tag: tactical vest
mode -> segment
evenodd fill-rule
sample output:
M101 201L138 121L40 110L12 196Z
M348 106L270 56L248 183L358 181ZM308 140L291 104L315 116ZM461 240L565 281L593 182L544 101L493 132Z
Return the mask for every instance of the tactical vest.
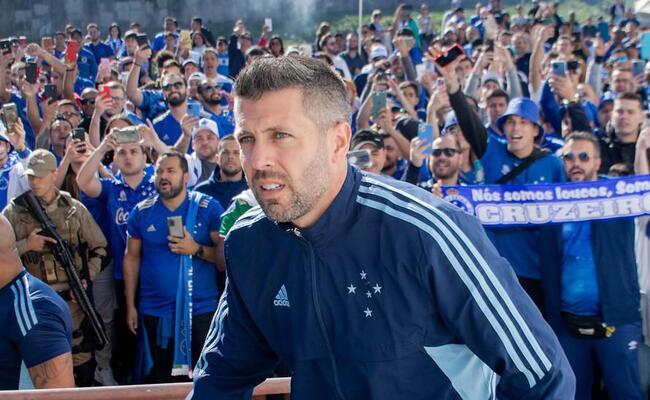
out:
M75 259L75 265L81 277L87 261L87 252L80 240L81 220L72 198L68 192L60 191L56 199L49 205L44 205L45 211L56 226L57 231L68 245ZM22 255L23 262L28 272L52 286L56 290L63 290L67 288L68 279L64 269L55 258L47 243L40 252L30 251ZM32 216L26 208L19 205L12 201L15 213L19 223L14 228L17 240L26 239L33 230L42 226Z

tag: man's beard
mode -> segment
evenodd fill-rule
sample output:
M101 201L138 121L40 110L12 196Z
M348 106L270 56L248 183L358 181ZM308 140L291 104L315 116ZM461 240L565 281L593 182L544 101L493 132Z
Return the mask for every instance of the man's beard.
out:
M180 94L180 95L168 98L167 103L171 106L176 107L181 105L185 102L186 98L186 94Z
M211 96L204 98L205 103L209 104L210 105L220 105L221 103L221 97L217 98L215 98Z
M225 167L221 167L220 169L222 174L230 178L237 176L238 174L242 172L242 168L241 167L237 168L229 169Z
M172 199L179 195L183 190L183 183L182 181L176 186L175 187L171 181L168 181L164 180L166 181L157 182L156 184L156 188L161 198L166 199ZM165 182L169 183L170 187L169 191L167 192L161 192L160 185L164 182Z
M259 204L269 219L279 222L291 222L303 216L312 210L317 202L327 191L330 181L330 175L325 173L326 155L324 151L321 151L304 170L303 174L298 179L297 185L290 181L288 176L284 173L267 171L255 171L252 181L251 187ZM276 199L264 199L256 192L260 190L257 181L264 178L278 178L286 187L282 190L287 190L290 192L288 205L283 208Z

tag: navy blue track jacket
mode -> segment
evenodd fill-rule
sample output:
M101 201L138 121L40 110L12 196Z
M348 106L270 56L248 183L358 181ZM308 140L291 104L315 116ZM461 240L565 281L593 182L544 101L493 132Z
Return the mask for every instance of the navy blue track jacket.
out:
M518 283L510 265L498 253L475 218L413 185L349 169L341 191L321 218L310 228L302 229L269 220L258 207L240 217L225 241L228 282L194 374L194 388L189 399L249 399L253 387L268 377L281 359L292 371L292 399L494 399L574 399L575 378L556 337Z

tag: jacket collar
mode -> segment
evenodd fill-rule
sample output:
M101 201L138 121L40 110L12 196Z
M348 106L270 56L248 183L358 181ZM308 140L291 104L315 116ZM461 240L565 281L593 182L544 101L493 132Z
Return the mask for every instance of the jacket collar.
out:
M281 228L293 231L303 237L313 245L317 247L323 246L332 239L338 237L346 231L356 220L357 207L356 202L356 197L361 180L362 174L358 169L348 165L346 177L342 186L334 200L319 219L311 227L302 229L295 228L292 223L277 223Z

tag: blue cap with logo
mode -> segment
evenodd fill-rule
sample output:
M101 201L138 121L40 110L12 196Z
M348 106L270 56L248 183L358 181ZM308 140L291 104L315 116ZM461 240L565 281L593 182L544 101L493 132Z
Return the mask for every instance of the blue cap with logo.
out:
M442 130L442 134L445 134L447 130L457 125L458 125L458 121L454 112L450 112L446 115L444 124Z
M509 103L506 112L498 118L497 123L498 128L503 132L503 127L508 117L513 116L518 116L532 123L538 127L540 136L544 132L539 120L540 110L536 103L530 99L525 97L512 98Z

